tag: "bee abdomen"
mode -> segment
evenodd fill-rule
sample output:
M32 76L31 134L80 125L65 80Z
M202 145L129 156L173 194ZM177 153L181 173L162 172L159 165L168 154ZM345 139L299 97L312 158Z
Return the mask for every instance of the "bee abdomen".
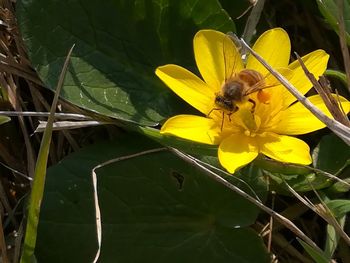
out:
M240 71L238 75L240 79L246 83L250 86L254 86L254 85L262 80L263 80L263 76L258 72L254 70L249 69L245 69L241 71Z

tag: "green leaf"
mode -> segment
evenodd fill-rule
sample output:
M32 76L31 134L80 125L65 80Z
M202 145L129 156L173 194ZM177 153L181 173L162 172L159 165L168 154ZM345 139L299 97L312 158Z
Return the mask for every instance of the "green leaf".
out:
M323 254L318 251L317 251L312 247L308 244L301 240L302 239L296 238L306 251L316 263L329 263L329 261L327 257Z
M328 194L334 194L345 193L349 191L350 190L350 186L347 185L342 182L335 182L332 186L327 189ZM344 178L346 179L341 179L344 181L349 184L350 184L350 178ZM349 164L349 163L350 162L346 163Z
M338 18L339 16L339 9L337 5L337 1L335 0L317 0L317 3L320 11L326 20L332 27L338 34L339 32ZM344 8L343 12L345 25L346 40L348 45L350 45L350 0L344 0Z
M257 208L222 185L214 181L168 151L141 156L114 163L97 170L99 199L102 216L102 246L100 262L253 262L269 262L269 257L261 240L255 232L246 227L254 222L259 212ZM41 221L39 227L39 238L36 253L39 262L91 262L97 247L95 228L91 174L91 169L104 161L158 147L154 142L144 139L137 134L131 134L131 136L120 137L118 141L102 143L88 147L70 156L49 170L47 180L45 198L43 204ZM260 196L266 194L266 190L260 184L256 178L251 178L251 185ZM248 189L242 183L238 184L234 177L228 178L250 194Z
M342 170L348 165L350 164L350 147L341 140L337 135L331 134L332 135L327 135L323 137L313 152L312 156L313 156L314 167L319 169L333 174L337 174Z
M276 191L278 193L283 194L290 195L290 192L288 188L285 184L286 183L296 191L299 192L305 192L314 190L323 189L331 184L330 180L326 177L319 174L311 173L303 175L293 174L295 175L289 175L277 173L273 173L267 172L269 176L270 180L270 190Z
M325 71L324 75L328 77L332 77L339 80L347 87L347 78L346 74L338 70L333 70L329 69Z
M6 116L0 116L0 125L8 122L12 119Z
M325 247L324 251L325 255L328 259L331 259L336 249L337 249L340 237L336 230L335 229L331 224L327 224L326 233L327 231ZM346 216L341 216L343 217L338 217L339 224L342 229L343 229L345 224L346 218Z
M344 199L344 200L339 199L337 200L331 200L326 202L327 207L331 210L333 214L336 218L340 218L350 212L350 200L348 200Z
M62 65L66 50L74 43L76 44L70 69L61 95L65 99L83 108L105 115L146 125L153 125L170 116L188 111L184 103L167 88L154 74L156 67L166 64L174 63L193 70L195 65L192 42L194 34L200 29L207 28L217 29L224 32L235 31L234 23L216 0L199 1L195 0L108 0L104 1L92 0L85 1L75 0L27 0L17 2L17 12L20 30L33 65L48 88L53 90Z

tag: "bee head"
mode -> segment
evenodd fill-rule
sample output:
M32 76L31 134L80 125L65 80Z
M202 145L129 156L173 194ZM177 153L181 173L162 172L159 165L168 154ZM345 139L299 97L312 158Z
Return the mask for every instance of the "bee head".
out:
M215 104L221 108L221 109L226 110L230 112L235 111L236 107L232 100L226 98L226 97L219 95L217 95L215 99Z

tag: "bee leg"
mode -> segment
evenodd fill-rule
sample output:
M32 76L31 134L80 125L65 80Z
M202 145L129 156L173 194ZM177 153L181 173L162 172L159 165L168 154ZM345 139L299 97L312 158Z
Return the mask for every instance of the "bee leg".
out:
M256 103L253 99L249 98L248 100L252 105L251 113L252 112L253 113L255 111Z
M224 120L224 116L225 118L224 114L225 114L223 110L222 113L222 120L221 127L221 131L223 130Z
M231 123L231 115L234 113L232 112L231 111L228 115L229 120Z
M208 113L206 117L208 117L209 118L211 113L216 110L221 110L217 108L212 108L214 109L211 109L209 113Z

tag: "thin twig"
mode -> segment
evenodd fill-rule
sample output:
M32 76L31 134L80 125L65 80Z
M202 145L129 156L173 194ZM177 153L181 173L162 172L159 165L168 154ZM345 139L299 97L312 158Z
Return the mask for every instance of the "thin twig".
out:
M34 180L33 179L25 174L11 167L0 161L0 165L1 165L8 169L14 173L19 175L24 178L30 181Z

